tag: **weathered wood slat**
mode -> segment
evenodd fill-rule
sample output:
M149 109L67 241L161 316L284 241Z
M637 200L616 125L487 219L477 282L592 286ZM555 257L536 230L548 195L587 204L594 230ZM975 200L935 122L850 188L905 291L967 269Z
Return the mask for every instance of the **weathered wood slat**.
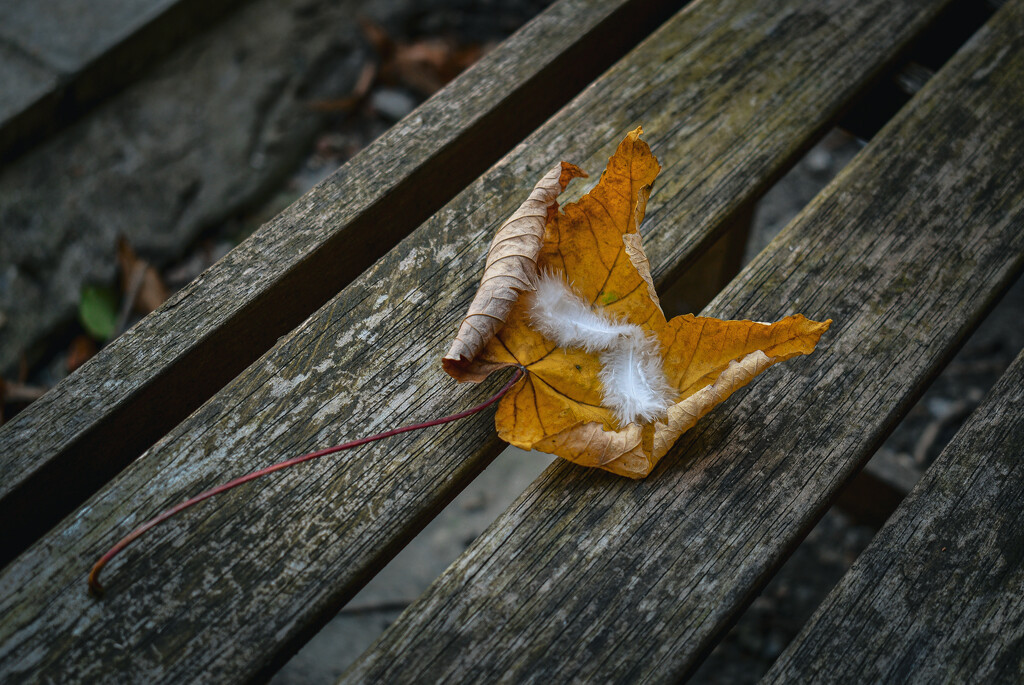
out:
M67 514L332 296L423 221L671 14L681 0L560 0L290 208L47 395L0 430L0 464L5 476L0 485L0 564L4 564Z
M695 667L886 436L993 303L1024 268L1024 179L1018 171L1024 148L1024 1L1009 3L793 223L708 306L709 314L772 320L795 311L836 320L812 356L764 376L703 420L645 481L633 482L563 464L552 465L398 620L343 678L343 682L524 682L675 682Z
M1024 672L1024 411L1024 358L1021 354L909 496L765 677L765 682L885 682L918 683L1016 682Z
M121 557L107 570L108 597L97 603L83 594L88 562L123 532L168 505L237 473L349 437L465 408L494 390L501 381L474 388L456 388L438 364L477 284L490 236L555 159L574 160L596 174L623 135L642 119L666 170L648 207L650 255L660 283L690 260L798 156L884 64L941 8L932 2L821 3L810 8L800 0L697 3L676 17L278 345L1 574L0 675L53 674L61 680L86 680L113 668L131 680L250 679L271 668L341 606L407 540L501 449L490 416L480 416L424 434L404 435L233 493L153 533L147 543Z

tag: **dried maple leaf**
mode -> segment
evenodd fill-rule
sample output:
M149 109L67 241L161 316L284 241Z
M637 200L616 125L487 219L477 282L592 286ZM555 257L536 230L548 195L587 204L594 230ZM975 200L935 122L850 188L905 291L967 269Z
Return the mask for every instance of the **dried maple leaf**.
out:
M158 308L169 297L169 293L155 268L145 260L140 258L125 238L120 236L117 247L118 253L117 257L121 273L121 283L122 291L130 301L130 307L134 308L139 314L146 315Z
M637 128L622 141L594 189L559 212L556 198L572 177L586 174L564 162L543 177L525 204L500 228L492 243L482 282L451 350L443 360L445 368L456 380L480 382L490 372L508 366L523 366L530 372L501 400L495 420L500 437L515 446L552 453L581 465L597 467L634 478L646 477L679 436L710 410L774 363L811 352L831 321L815 322L796 314L773 324L684 316L667 321L661 309L638 231L653 182L661 168Z

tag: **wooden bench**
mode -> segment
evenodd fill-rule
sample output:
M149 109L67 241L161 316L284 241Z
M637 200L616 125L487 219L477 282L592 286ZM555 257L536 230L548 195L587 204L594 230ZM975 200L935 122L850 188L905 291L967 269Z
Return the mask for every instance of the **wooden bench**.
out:
M1015 682L1024 671L1024 536L1021 532L1024 511L1024 357L1022 353L918 485L766 677L768 682L805 682L824 679L833 682Z
M678 11L565 105L543 94L580 60L627 52L588 41L628 25L639 4L562 1L244 244L0 432L6 480L0 492L8 564L0 576L0 671L7 680L90 681L114 672L123 681L253 680L274 671L501 450L490 414L369 446L238 490L152 532L148 544L117 559L106 572L111 593L98 602L83 591L90 562L121 534L161 510L233 475L352 437L465 408L494 392L502 381L456 389L437 363L477 284L489 238L549 165L564 158L596 173L625 132L641 121L664 169L649 203L643 238L659 288L675 282L744 216L758 197L902 55L950 3L705 0ZM704 309L709 315L770 320L797 311L836 322L814 356L771 371L688 432L647 480L634 482L564 463L555 464L416 602L346 676L361 681L676 679L694 669L864 463L1024 265L1024 181L1018 169L1024 150L1024 1L1002 8L829 187ZM503 145L485 143L505 122L520 143L481 174ZM826 642L813 623L794 650ZM877 644L849 644L870 662ZM964 460L946 455L936 470ZM908 505L892 525L915 515ZM531 121L546 122L523 139Z

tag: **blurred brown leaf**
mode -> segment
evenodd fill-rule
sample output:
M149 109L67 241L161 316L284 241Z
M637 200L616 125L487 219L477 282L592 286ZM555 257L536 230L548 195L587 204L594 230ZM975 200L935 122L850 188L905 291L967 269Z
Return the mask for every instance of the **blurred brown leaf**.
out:
M46 392L47 388L31 386L18 382L6 381L0 377L0 424L34 401L40 398ZM15 411L10 413L6 411L8 407L13 407Z
M156 309L168 298L169 294L167 289L156 270L145 260L139 257L125 238L120 237L118 241L118 261L121 272L121 286L124 296L129 299L131 307L140 314L145 315Z
M74 339L69 347L66 365L68 373L73 372L97 353L97 347L95 342L89 335L81 334Z
M365 37L377 54L377 61L365 63L355 84L349 94L341 98L317 100L308 103L311 109L322 112L345 112L353 110L363 103L375 84L379 82L389 85L406 87L424 97L430 96L479 59L491 48L493 44L462 43L451 37L428 37L409 42L396 41L380 26L366 17L360 17L359 22Z
M347 112L355 109L365 100L377 78L378 72L377 64L372 61L367 61L363 65L359 76L352 90L347 96L335 99L315 100L307 103L311 109L318 112Z
M381 66L381 79L409 87L424 96L430 96L457 76L481 57L485 51L484 46L477 44L460 44L452 38L428 38L410 43L397 43L392 59L384 62Z

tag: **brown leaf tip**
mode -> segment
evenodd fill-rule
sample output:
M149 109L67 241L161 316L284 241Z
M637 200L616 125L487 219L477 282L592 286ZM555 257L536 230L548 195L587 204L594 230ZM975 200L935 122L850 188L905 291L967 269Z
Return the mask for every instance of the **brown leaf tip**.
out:
M537 183L527 199L500 227L492 240L480 285L451 347L441 362L445 371L458 380L480 382L490 372L502 367L477 359L480 353L494 337L505 322L521 293L533 290L539 277L538 257L544 243L545 228L553 212L558 212L557 198L573 178L586 177L586 173L573 164L562 162L549 170Z
M558 180L563 192L569 183L574 178L587 178L589 175L577 166L573 164L563 161L561 164L561 172Z

